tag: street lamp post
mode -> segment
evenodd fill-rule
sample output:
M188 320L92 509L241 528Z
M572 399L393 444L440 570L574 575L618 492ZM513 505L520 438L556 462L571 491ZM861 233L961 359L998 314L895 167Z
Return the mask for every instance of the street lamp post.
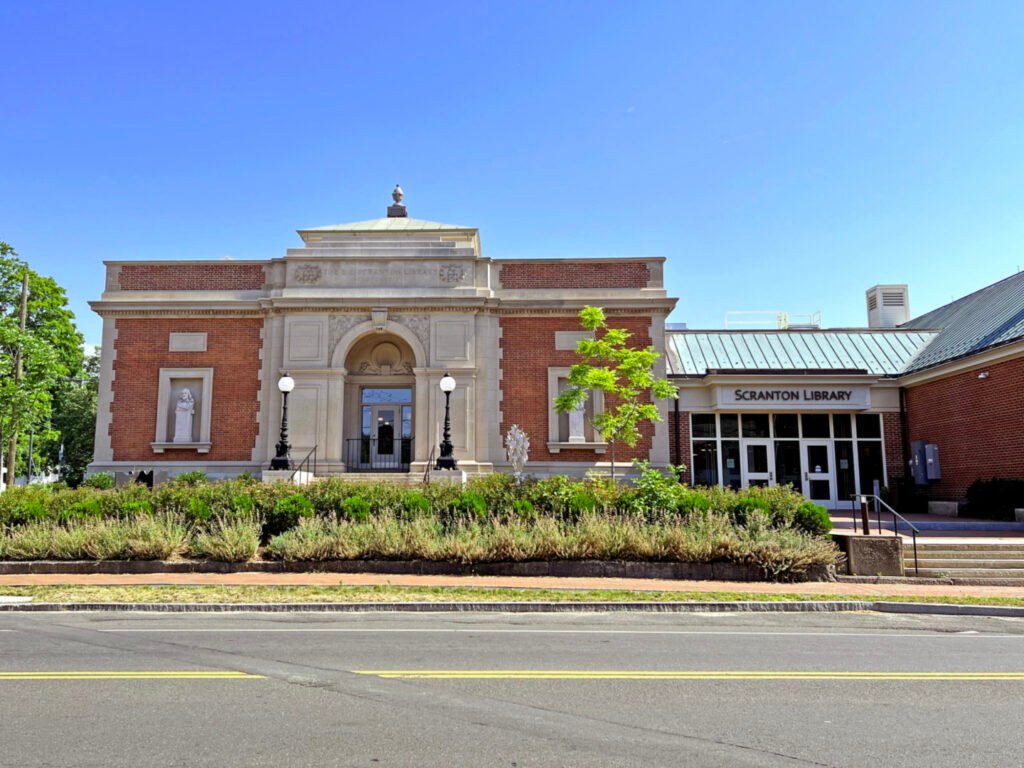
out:
M445 415L442 440L440 446L440 454L435 466L435 470L457 470L457 463L453 453L453 446L451 441L450 420L450 396L456 385L455 379L447 371L440 381L440 387L445 396Z
M275 455L270 464L270 470L291 470L290 453L290 448L287 435L287 409L288 395L294 388L295 380L286 373L278 380L278 388L283 394L281 427Z

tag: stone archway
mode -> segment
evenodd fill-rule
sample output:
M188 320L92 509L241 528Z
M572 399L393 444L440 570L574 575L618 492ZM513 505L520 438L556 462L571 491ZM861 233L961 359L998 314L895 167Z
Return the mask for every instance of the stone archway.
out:
M416 385L416 353L410 343L399 334L382 331L369 331L348 345L344 358L346 411L343 422L344 444L344 462L348 471L408 471L414 458Z

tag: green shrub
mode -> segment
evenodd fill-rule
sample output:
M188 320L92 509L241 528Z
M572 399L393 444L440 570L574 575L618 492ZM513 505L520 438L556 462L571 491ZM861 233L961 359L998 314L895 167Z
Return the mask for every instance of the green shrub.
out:
M93 474L85 478L81 483L81 487L105 490L113 489L115 485L115 479L112 473L101 472Z
M372 512L370 503L361 496L356 495L344 499L341 506L341 516L346 519L356 521L363 521L368 520Z
M194 486L207 483L208 481L206 472L201 470L193 470L176 475L173 479L176 484L187 486Z
M534 506L528 499L518 499L513 502L513 511L516 517L523 520L533 520L537 518L537 514Z
M967 491L967 504L964 510L966 516L998 520L1013 521L1015 517L1014 510L1018 508L1024 508L1024 479L1007 479L993 478L986 480L977 480L970 485Z
M63 509L60 515L60 520L65 523L90 519L102 518L103 512L99 503L95 498L87 498L82 500L74 502Z
M279 499L267 517L263 527L263 534L264 540L281 533L297 525L300 519L313 516L313 505L303 494L299 493Z
M667 474L650 467L648 461L634 460L634 466L639 470L640 474L634 482L635 497L641 504L643 511L651 513L663 513L676 511L685 491L679 480L679 470L673 466L668 467Z
M479 519L484 519L487 515L487 503L484 497L480 494L474 491L466 490L461 493L457 500L455 505L456 511L462 515Z
M797 509L793 522L795 527L811 534L826 535L832 530L832 523L826 508L805 500Z
M223 518L214 518L205 531L196 534L189 545L189 553L195 557L224 562L247 562L255 556L259 546L261 534L261 526L255 518L238 518L229 521Z
M46 507L40 499L29 497L17 503L8 513L8 521L13 525L21 525L35 521L41 521L47 518L48 513Z
M748 524L752 514L756 512L760 512L769 515L771 514L771 509L769 504L765 499L750 495L738 496L730 511L736 523L742 526Z
M430 501L426 496L419 492L415 491L408 492L403 500L403 511L407 517L414 517L429 514L431 507Z
M197 524L204 524L212 518L213 510L209 504L204 498L197 496L188 496L186 501L185 510L186 516L190 522Z

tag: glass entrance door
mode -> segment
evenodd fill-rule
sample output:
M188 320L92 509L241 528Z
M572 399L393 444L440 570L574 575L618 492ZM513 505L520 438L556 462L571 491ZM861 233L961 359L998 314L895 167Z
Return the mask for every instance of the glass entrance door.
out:
M832 441L818 441L804 440L802 445L804 464L804 470L803 495L815 503L829 507L835 504L834 461Z
M371 415L372 436L371 447L371 464L374 469L392 468L400 461L401 442L396 431L397 411L394 406L379 406L372 406Z
M763 487L775 485L774 470L774 457L772 453L772 442L768 440L748 440L743 441L743 449L741 453L743 477L743 487L750 487L758 486Z

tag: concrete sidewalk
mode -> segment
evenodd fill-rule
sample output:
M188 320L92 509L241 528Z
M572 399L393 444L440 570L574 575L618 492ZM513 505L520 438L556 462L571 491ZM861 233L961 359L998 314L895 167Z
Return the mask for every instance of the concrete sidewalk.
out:
M175 574L81 575L46 574L0 576L0 590L5 586L59 585L112 586L320 586L465 587L527 589L657 591L672 592L737 592L761 594L805 594L871 598L879 596L895 596L925 598L947 596L1002 597L1024 598L1024 587L1013 587L899 583L804 582L792 584L756 582L694 581L616 578L507 577L501 576L443 576L323 573L239 573L227 574L173 573Z

